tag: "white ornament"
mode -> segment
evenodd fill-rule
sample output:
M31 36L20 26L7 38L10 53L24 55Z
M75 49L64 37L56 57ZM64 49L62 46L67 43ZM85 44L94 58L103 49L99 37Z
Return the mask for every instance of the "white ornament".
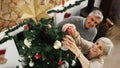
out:
M74 60L73 59L71 65L74 66L76 65L76 61Z
M64 46L63 47L62 45L61 50L66 51L69 49Z
M29 63L30 68L31 67L35 66L34 65L34 64L31 60Z
M60 41L56 40L54 43L54 47L53 45L54 49L58 49L61 48L61 44L62 45Z
M31 45L32 45L30 41L27 40L27 37L24 41L24 43L29 49Z

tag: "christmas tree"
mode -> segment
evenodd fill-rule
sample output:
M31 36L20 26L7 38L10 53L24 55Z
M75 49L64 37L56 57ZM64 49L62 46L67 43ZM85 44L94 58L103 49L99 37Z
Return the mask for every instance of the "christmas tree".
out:
M28 5L24 5L18 8L23 9L21 10L25 12L21 18L26 20L22 22L22 23L13 28L8 29L3 35L4 35L2 41L1 39L0 44L5 42L10 39L14 38L16 46L18 50L19 54L21 57L18 61L22 62L21 63L21 66L16 66L19 68L22 66L22 68L51 68L69 68L67 67L74 68L72 67L76 66L76 60L75 55L74 55L66 48L62 45L61 41L64 36L67 33L62 32L60 27L58 27L56 26L54 21L53 18L49 18L48 14L46 12L50 7L50 5L40 5L36 4L39 2L36 0L31 0L30 4ZM48 11L48 13L57 12L57 13L61 12L61 13L75 6L80 4L80 3L85 0L79 0L81 1L76 1L75 4L71 4L63 9L64 10L52 10Z
M35 68L46 68L50 67L52 68L56 68L62 65L63 64L67 63L69 64L70 63L71 64L75 57L69 50L62 45L60 41L62 40L62 37L66 34L61 31L61 28L60 28L55 25L53 20L51 19L41 19L39 23L41 24L37 25L36 25L32 19L29 20L25 22L29 22L29 24L25 25L24 28L25 29L22 33L18 34L15 38L16 45L19 53L22 59L18 60L21 62L22 66L26 67L25 68L29 67L28 68L32 67ZM68 66L70 65L66 65Z
M16 46L18 50L19 54L21 58L17 61L20 61L21 65L16 67L20 68L22 65L22 68L47 68L52 67L50 68L65 67L69 67L71 68L75 66L76 64L76 60L75 55L74 55L66 48L62 45L61 41L65 34L67 33L62 32L60 27L57 27L54 22L52 18L47 19L43 18L38 22L38 25L36 25L35 21L34 21L31 19L26 20L22 23L17 26L6 31L4 36L5 36L0 42L1 43L2 43L10 39L14 38Z

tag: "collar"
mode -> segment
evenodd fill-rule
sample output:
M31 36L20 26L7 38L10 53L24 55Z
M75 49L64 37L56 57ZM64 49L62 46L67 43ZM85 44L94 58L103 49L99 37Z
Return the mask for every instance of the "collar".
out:
M82 24L84 29L85 29L85 22L86 18L83 18Z

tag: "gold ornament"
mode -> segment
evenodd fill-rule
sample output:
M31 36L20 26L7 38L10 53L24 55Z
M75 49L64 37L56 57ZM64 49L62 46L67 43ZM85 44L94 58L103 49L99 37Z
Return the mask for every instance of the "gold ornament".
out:
M28 5L26 5L26 4L22 6L19 6L17 7L23 11L23 15L22 15L21 19L26 19L31 18L36 22L34 23L38 24L38 21L42 18L49 18L51 17L47 14L47 10L51 8L52 6L50 4L46 5L39 5L38 2L39 4L38 0L31 0L30 4Z

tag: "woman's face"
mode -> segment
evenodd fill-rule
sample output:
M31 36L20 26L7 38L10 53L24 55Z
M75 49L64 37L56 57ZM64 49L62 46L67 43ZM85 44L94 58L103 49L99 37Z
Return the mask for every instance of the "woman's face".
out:
M87 29L96 27L96 25L100 23L100 18L98 17L92 16L88 16L85 21L85 28Z
M105 44L103 41L97 40L90 48L88 56L89 59L101 56L104 54Z

